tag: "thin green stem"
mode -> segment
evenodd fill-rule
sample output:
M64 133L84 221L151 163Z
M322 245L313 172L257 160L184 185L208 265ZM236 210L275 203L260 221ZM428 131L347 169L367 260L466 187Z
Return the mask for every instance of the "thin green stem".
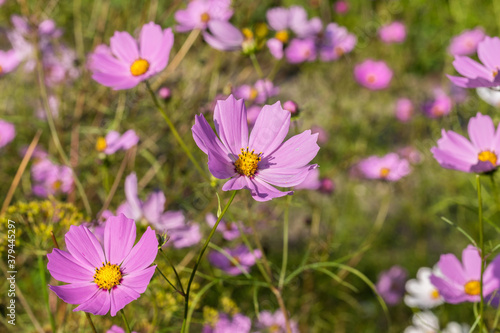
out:
M256 71L259 77L259 78L263 78L264 76L263 72L254 53L251 53L249 56Z
M46 305L47 311L49 315L49 318L51 326L53 332L56 332L56 325L54 317L51 311L50 306L48 294L46 286L47 284L46 280L45 267L46 267L43 261L43 257L42 256L38 256L38 265L40 276L42 287L42 291L43 295Z
M232 195L222 211L211 231L202 248L198 256L193 269L190 276L188 284L186 289L185 302L184 316L184 320L181 332L185 332L187 316L188 316L189 304L189 297L191 286L204 253L206 250L221 220L227 211L234 199L236 195L237 191L233 191Z
M185 292L179 275L175 267L168 257L164 251L160 248L160 252L165 258L172 268L176 277L178 283L181 289L183 297L185 294Z
M131 333L131 329L129 325L128 321L126 317L123 309L120 310L124 323L125 323L126 332L129 333Z
M93 333L97 333L97 331L94 325L90 315L89 313L85 312L86 317L88 322L89 322L89 326L90 325L93 332Z
M479 314L480 318L479 325L479 332L483 333L484 321L484 306L483 285L483 280L485 259L484 250L484 239L483 234L484 236L483 228L484 230L483 221L483 212L481 190L481 186L480 175L476 175L477 186L478 208L479 235L479 241L481 260L481 264L480 287L480 305Z
M184 291L178 290L177 288L166 276L159 268L157 264L156 270L160 273L160 274L174 290L182 296L184 297L185 295Z
M287 196L286 208L285 209L284 215L283 238L283 253L282 264L279 281L278 286L280 290L281 290L284 284L286 274L288 258L288 251L289 217L289 208L292 196Z
M178 143L199 172L207 180L209 180L205 171L201 167L196 159L195 159L190 150L180 136L174 125L161 105L156 95L152 89L150 83L147 81L145 81L148 90L153 100L155 105L162 115L167 124Z

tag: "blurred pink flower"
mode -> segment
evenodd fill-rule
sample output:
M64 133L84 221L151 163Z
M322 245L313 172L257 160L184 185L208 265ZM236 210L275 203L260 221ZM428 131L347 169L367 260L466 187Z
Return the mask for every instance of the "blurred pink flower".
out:
M50 109L51 114L53 118L56 118L59 114L59 101L56 96L52 95L49 95L48 100L48 102ZM39 105L35 112L35 116L39 119L44 120L46 120L47 115L43 105Z
M126 333L126 331L122 328L116 325L113 325L110 329L105 332L108 333ZM139 332L133 331L131 332L133 333L137 333Z
M226 21L212 21L208 23L208 30L203 32L204 39L209 45L215 49L223 51L234 51L242 49L245 38L242 32L230 23Z
M253 86L248 85L244 85L237 87L233 88L233 93L236 98L241 98L246 101L253 102L258 104L262 104L266 102L269 98L278 95L280 90L279 87L274 86L270 80L266 79L261 79L256 82Z
M96 148L98 152L102 152L107 155L113 154L120 150L127 150L135 146L139 142L139 138L134 130L128 130L121 135L116 131L111 131L104 137L98 137L96 144Z
M377 179L389 181L396 181L406 176L411 172L409 163L406 159L402 159L395 153L390 153L382 157L372 156L363 160L357 165L357 169L361 172L362 176L368 179Z
M403 43L406 38L406 29L405 25L401 22L393 22L384 26L379 29L379 36L382 41L387 44L394 43Z
M486 35L481 27L476 28L471 30L465 30L458 35L452 38L448 51L451 54L455 56L464 56L474 54L476 51L479 43L484 39Z
M33 181L32 190L35 195L41 197L47 197L50 195L55 195L59 193L70 193L73 189L73 179L72 170L68 166L55 164L48 159L44 159L34 164L31 169Z
M336 60L343 55L351 52L354 48L357 42L357 37L353 34L349 33L347 29L338 25L334 23L329 23L326 28L319 47L320 57L321 61L329 61Z
M217 230L218 232L222 233L224 239L229 241L234 240L240 237L240 229L246 234L250 233L252 229L245 227L241 221L233 222L227 222L224 220L220 220ZM216 216L210 213L205 215L205 218L207 223L210 227L214 226L217 220Z
M388 87L391 81L393 74L392 70L390 69L384 61L376 61L369 59L355 66L354 71L355 80L361 85L371 90L379 90L384 89Z
M188 3L187 8L176 11L175 15L175 20L179 23L176 27L176 31L181 32L185 32L196 29L206 29L209 22L218 21L228 21L233 14L233 10L230 9L231 1L229 0L193 0Z
M292 115L293 116L298 114L299 110L298 104L295 102L291 100L286 100L283 105L283 109L290 112Z
M287 333L286 321L282 311L276 311L274 314L268 311L263 311L259 313L257 327L260 329L264 329L264 332L267 332L267 328L270 332L277 333ZM299 333L298 325L296 321L290 319L291 333Z
M204 325L202 333L250 333L251 329L251 320L247 317L242 314L238 313L230 317L224 313L218 313L218 319L214 326Z
M308 175L304 180L304 181L296 186L295 185L295 189L296 189L318 190L320 188L321 184L320 177L319 179L320 174L319 169L313 169Z
M158 93L159 97L165 100L170 98L171 96L171 90L167 87L161 87L158 91Z
M308 21L307 12L302 6L292 6L288 8L278 7L269 9L266 14L267 21L271 29L277 32L275 38L285 44L289 41L289 31L291 31L300 38L313 37L321 31L322 25L321 21L317 16Z
M470 119L468 125L468 131L471 142L461 135L451 131L442 130L442 137L437 142L437 147L432 147L431 151L434 157L442 167L467 172L474 172L479 173L488 172L496 169L500 162L497 155L500 150L500 129L496 130L492 120L489 116L477 113L476 117Z
M397 100L395 110L396 110L395 114L397 119L402 122L408 122L411 118L413 114L414 110L413 104L410 99L406 98L401 98Z
M4 51L0 50L0 77L12 71L17 68L21 60L15 50Z
M259 250L254 250L252 254L245 245L241 245L233 249L229 248L224 248L224 250L241 266L239 267L235 265L223 254L219 252L215 251L211 251L208 256L208 259L212 265L222 270L226 273L233 276L238 275L244 273L248 273L250 269L262 255Z
M116 90L128 89L133 87L163 70L167 65L174 38L171 28L162 30L160 26L151 22L144 25L141 30L139 43L127 32L115 32L114 36L110 39L110 47L102 44L98 46L95 50L89 57L89 68L93 73L92 78L101 84Z
M16 134L15 126L11 123L0 119L0 149L8 144L15 138Z
M388 270L381 273L378 280L376 284L376 290L388 305L395 305L399 303L402 299L405 292L405 285L408 274L406 270L398 265L392 267Z
M288 62L292 64L296 64L301 63L306 61L310 62L315 60L317 55L316 46L315 42L312 38L302 39L293 38L285 51L285 56Z
M414 164L418 164L422 161L422 157L420 152L412 146L408 146L397 150L397 152L402 158L407 159L410 163Z
M335 2L333 6L335 12L339 14L343 14L347 13L349 9L349 5L348 1L344 0L339 0Z
M328 178L325 177L325 178L320 179L320 186L319 191L325 194L332 194L335 190L335 184L332 179Z
M318 126L312 126L311 128L311 132L315 134L318 134L318 143L322 144L326 144L328 142L329 136L328 134L322 127Z
M443 91L441 89L437 89L434 91L435 99L424 103L423 108L424 114L430 118L438 118L446 115L451 112L453 106L451 98Z

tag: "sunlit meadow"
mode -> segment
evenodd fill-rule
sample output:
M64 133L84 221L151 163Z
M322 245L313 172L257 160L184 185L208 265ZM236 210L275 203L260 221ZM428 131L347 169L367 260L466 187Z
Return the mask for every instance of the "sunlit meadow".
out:
M66 1L0 0L0 222L1 272L0 332L200 332L209 333L320 332L491 333L500 331L500 197L496 172L500 162L500 20L500 2L463 0L338 0L240 1L230 0Z

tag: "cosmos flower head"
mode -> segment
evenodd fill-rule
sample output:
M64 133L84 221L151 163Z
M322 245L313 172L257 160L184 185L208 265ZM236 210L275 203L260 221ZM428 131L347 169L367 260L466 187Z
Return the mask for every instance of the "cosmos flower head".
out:
M241 245L234 248L224 248L228 255L234 259L239 265L239 267L230 260L222 253L215 251L211 251L208 256L208 259L212 265L220 269L226 273L233 276L238 275L249 272L251 268L262 255L260 250L254 250L253 253L244 245Z
M73 190L74 184L72 171L70 167L63 165L59 165L54 163L48 159L44 159L32 165L31 169L33 182L32 189L34 195L41 197L45 197L62 193L68 194Z
M255 82L254 86L248 85L242 85L234 88L233 93L236 98L244 99L246 101L255 103L260 104L264 103L270 98L279 94L280 89L276 86L270 80L266 79L262 79Z
M361 173L364 178L384 180L394 182L408 175L411 170L408 161L399 157L397 153L390 153L382 157L371 156L361 161L357 166L357 168Z
M497 56L500 51L500 38L496 37L490 37L486 36L478 45L477 49L477 53L480 63L470 58L471 57L456 55L453 65L457 72L462 75L462 77L446 75L455 85L464 88L493 87L500 86L500 77L498 74L500 67L500 58Z
M185 32L197 29L205 30L210 22L217 21L227 21L233 16L233 10L230 9L231 1L229 0L193 0L188 3L187 8L176 11L175 16L175 20L179 23L176 27L176 31L181 32Z
M355 35L348 32L347 28L340 26L335 23L329 23L324 32L319 48L319 56L322 61L330 61L339 59L343 55L351 52L354 48L357 42L357 39Z
M376 284L376 290L388 305L395 305L399 303L403 297L405 288L404 287L407 277L407 271L403 268L397 265L392 267L388 270L381 273L378 280Z
M387 44L396 43L403 43L406 38L406 29L405 25L401 22L396 21L384 26L379 29L379 36L382 41Z
M123 215L108 218L105 227L103 245L86 226L71 226L65 237L67 252L56 248L47 256L49 260L47 268L54 279L69 284L58 286L48 286L52 291L66 303L79 305L72 311L83 311L98 315L104 315L110 312L111 316L115 316L117 312L144 293L154 273L156 266L151 266L158 252L158 242L154 231L149 227L135 246L136 234L135 221L128 219Z
M384 61L377 61L369 59L355 66L354 71L354 76L356 81L361 85L371 90L379 90L384 89L388 87L391 81L393 74L392 70L390 69Z
M431 283L435 286L445 302L453 304L464 302L479 302L481 298L481 287L480 283L481 279L481 257L478 250L475 246L469 245L462 251L462 262L460 262L454 254L442 254L437 265L443 275L432 274L430 278ZM483 296L488 300L488 296L497 294L500 287L499 272L500 274L500 257L496 257L484 270L483 277Z
M104 137L99 137L96 142L96 150L105 154L110 155L115 153L120 150L127 150L135 146L139 142L139 138L134 130L129 130L121 135L116 131L111 131Z
M430 279L431 275L442 276L438 268L433 269L425 267L423 267L418 270L416 278L407 281L405 286L407 293L404 298L404 301L406 305L413 308L428 309L441 305L444 301L436 287L432 283Z
M269 331L275 333L286 333L287 331L286 323L285 318L282 311L276 311L274 314L268 311L263 311L259 313L257 327L264 332ZM290 320L291 333L299 333L298 325L296 321Z
M477 113L476 117L470 119L468 125L468 132L470 141L461 135L453 131L442 130L442 136L437 142L437 147L431 148L432 154L442 167L467 172L483 173L495 170L499 164L498 155L500 151L500 128L496 130L492 120L489 116Z
M161 27L153 22L144 25L141 30L138 43L128 32L116 32L110 40L110 46L102 44L97 47L94 52L90 55L88 67L92 72L92 78L104 86L111 87L115 90L129 89L148 79L163 70L167 65L174 38L171 28L162 30Z
M15 126L11 123L0 119L0 149L8 144L15 138L16 134Z
M317 134L312 134L310 129L283 142L289 132L291 113L282 109L279 102L272 105L265 105L262 109L250 134L248 136L247 113L243 100L237 100L231 95L224 101L218 101L214 113L214 120L217 136L201 113L196 117L195 124L192 129L194 139L200 149L208 155L208 167L213 176L219 179L229 179L222 188L225 191L244 189L249 190L253 198L258 201L265 201L294 193L290 191L283 192L271 186L288 187L299 185L316 166L308 164L316 155L319 150L317 143Z
M432 119L439 118L449 114L451 112L453 105L452 99L441 89L436 89L434 92L434 99L424 103L423 108L424 114L428 117Z
M448 51L451 55L458 56L464 56L474 54L477 50L478 45L486 36L483 29L480 27L476 27L475 29L469 30L465 30L458 35L452 38Z
M292 64L298 64L304 62L311 62L315 60L317 56L317 50L315 40L311 38L302 39L294 38L285 50L285 56L287 61Z

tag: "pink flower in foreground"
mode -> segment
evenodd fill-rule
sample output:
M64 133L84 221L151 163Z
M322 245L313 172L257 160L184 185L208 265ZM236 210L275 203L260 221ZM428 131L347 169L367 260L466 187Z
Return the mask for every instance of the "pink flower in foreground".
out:
M0 149L8 144L14 139L16 135L15 126L11 123L0 119Z
M467 301L470 302L479 302L481 290L480 284L481 274L481 259L479 251L476 247L470 245L462 251L462 263L452 254L442 254L437 265L442 273L442 276L431 275L430 279L432 284L436 287L439 293L447 303L455 304ZM483 296L496 295L499 289L500 285L499 281L500 257L496 257L492 263L485 268L483 275Z
M410 169L409 163L406 159L402 159L395 153L390 153L382 157L372 156L365 159L360 162L357 167L364 177L368 179L378 179L390 181L396 181L409 174L411 170Z
M478 44L485 38L485 34L482 28L478 27L471 30L466 30L454 37L452 39L448 50L451 55L458 56L462 56L474 54L476 52Z
M406 38L406 28L404 24L400 22L393 22L380 28L379 32L379 36L382 41L387 44L394 43L403 43Z
M447 75L450 80L457 86L465 88L492 87L500 85L500 77L498 74L500 67L500 59L498 55L500 51L500 38L496 37L487 37L478 44L477 51L478 57L482 64L466 56L455 56L455 60L453 61L453 65L458 73L464 76L460 77Z
M225 252L231 257L238 263L240 267L237 266L222 253L221 252L213 251L209 253L208 258L212 265L222 270L226 273L233 276L238 275L244 273L248 273L250 269L262 255L259 250L254 250L252 254L245 245L241 245L233 249L229 248L224 248Z
M395 305L399 303L402 299L405 291L405 285L407 277L407 271L403 268L397 265L392 267L388 270L381 273L377 282L376 287L377 291L384 300L388 305Z
M500 151L500 129L495 130L493 122L489 116L477 113L476 117L470 119L468 125L468 132L471 142L461 135L451 131L442 130L442 138L437 141L437 147L433 147L431 151L434 157L442 167L467 172L474 172L479 173L492 171L499 165L498 154Z
M355 66L354 72L355 80L361 85L371 90L380 90L388 87L391 81L393 74L392 70L390 69L384 61L376 61L369 59L362 63Z
M94 52L90 56L89 68L93 73L92 78L101 84L110 87L116 90L128 89L133 87L163 70L167 65L174 38L171 28L162 30L160 26L150 22L142 27L140 34L139 43L127 32L116 32L110 40L110 48L106 45L99 45Z
M176 26L176 31L181 32L186 32L195 29L206 29L209 22L214 21L228 21L234 13L230 8L231 2L230 0L194 0L189 2L186 9L178 10L175 14L175 20L180 24Z
M213 176L219 179L229 179L222 188L224 191L246 189L250 191L253 198L258 201L265 201L294 193L290 191L283 192L271 186L292 187L300 184L317 165L308 164L317 154L319 147L316 142L318 135L313 134L308 130L282 143L289 132L291 113L282 109L279 102L263 107L249 136L248 134L247 113L243 100L236 100L231 94L226 101L218 101L214 111L214 120L217 136L201 113L196 117L195 124L192 129L194 139L200 149L208 155L208 167Z
M1 76L8 73L12 71L19 65L20 61L19 57L15 50L3 51L0 50L0 76Z
M396 110L395 114L397 119L402 122L408 122L411 118L413 114L414 109L413 104L408 98L401 98L397 100L395 110L396 108Z
M111 217L106 221L103 244L102 245L86 226L71 226L69 232L64 236L68 252L56 249L46 256L49 260L47 268L54 279L70 284L48 287L53 291L66 303L80 305L73 311L83 311L98 315L106 315L110 310L111 316L115 316L117 312L144 293L154 273L156 266L151 266L158 252L158 242L154 231L148 228L135 246L136 234L135 222L131 219L127 219L123 214L117 217Z
M104 137L98 137L96 144L96 148L98 152L102 152L107 155L111 155L120 150L127 150L135 146L139 142L139 138L134 130L129 130L121 135L115 131L111 131Z

